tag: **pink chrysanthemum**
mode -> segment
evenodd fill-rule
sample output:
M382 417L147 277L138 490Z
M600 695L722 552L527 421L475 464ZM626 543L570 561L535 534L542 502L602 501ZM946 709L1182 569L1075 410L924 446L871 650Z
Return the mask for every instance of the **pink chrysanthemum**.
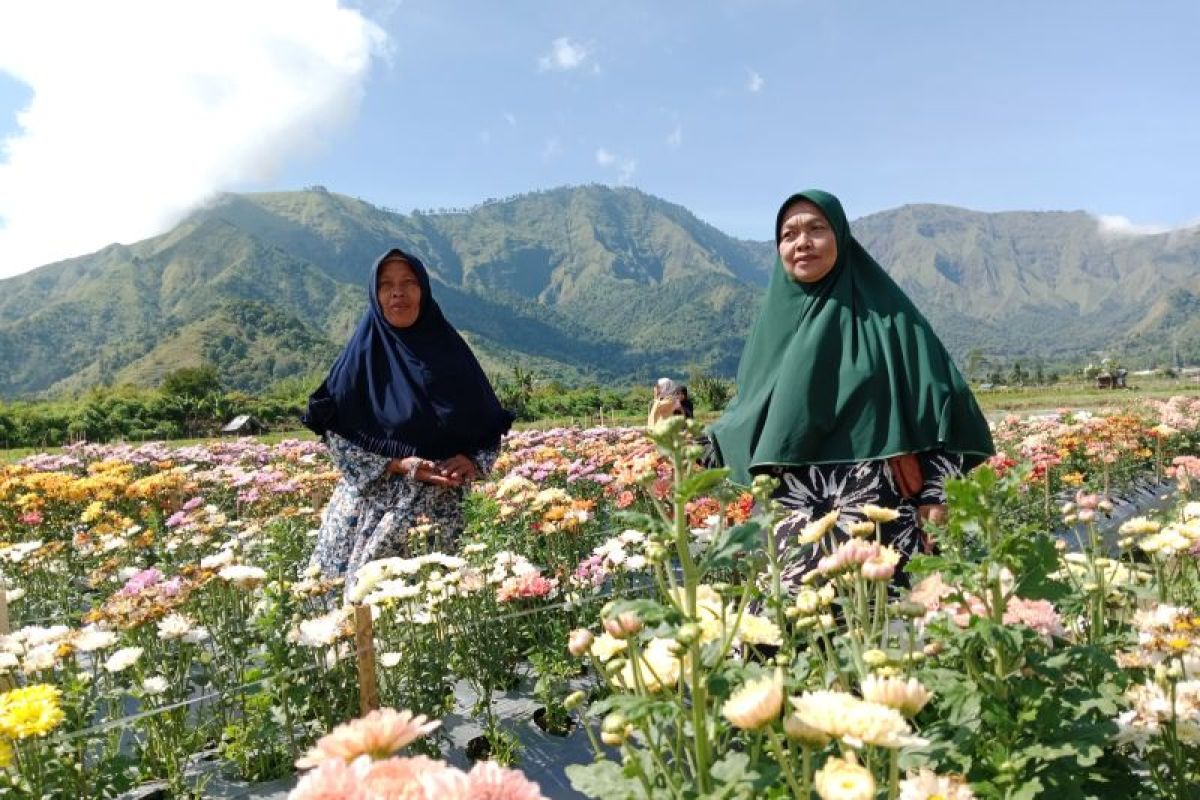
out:
M288 795L288 800L368 800L368 796L360 787L372 763L368 758L362 757L349 764L343 760L333 759L324 762L305 775Z
M397 711L393 709L380 709L369 713L364 717L339 726L318 741L315 747L297 761L296 766L303 769L315 766L329 759L337 759L347 763L363 755L376 759L386 758L408 744L435 729L441 724L437 721L428 721L425 715L414 716L410 711Z
M467 777L467 796L473 800L545 800L538 784L528 779L521 771L502 767L491 761L484 761L476 764Z
M384 800L443 800L435 793L427 790L430 781L447 772L458 771L442 762L423 756L397 757L375 762L371 766L360 786L364 796Z

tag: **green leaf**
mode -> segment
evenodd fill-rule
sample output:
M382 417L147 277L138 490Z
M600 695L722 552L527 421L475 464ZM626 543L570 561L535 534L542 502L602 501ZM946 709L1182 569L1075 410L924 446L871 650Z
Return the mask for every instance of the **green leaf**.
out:
M586 796L600 800L634 800L643 794L641 785L635 779L626 777L618 764L611 761L601 761L586 765L572 765L567 767L565 772L573 788Z
M712 542L704 554L701 566L702 571L727 568L734 566L738 556L745 553L761 553L763 541L761 528L757 523L747 522L733 527L724 529L716 540Z
M679 502L687 502L709 491L725 480L731 472L728 468L722 467L701 471L685 479L679 488L676 497Z

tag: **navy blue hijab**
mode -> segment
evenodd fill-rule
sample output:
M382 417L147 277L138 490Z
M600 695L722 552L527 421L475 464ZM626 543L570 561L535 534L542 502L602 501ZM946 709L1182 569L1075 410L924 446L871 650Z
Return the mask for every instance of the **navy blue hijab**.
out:
M470 455L483 448L497 446L500 436L508 430L514 417L503 409L473 353L433 299L427 270L418 258L394 248L382 256L373 267L368 288L369 307L321 386L311 395L303 423L321 436L330 430L369 452L393 458L416 456L440 460L460 453ZM387 322L378 299L378 277L385 260L401 258L411 266L421 286L421 307L415 324L399 329Z

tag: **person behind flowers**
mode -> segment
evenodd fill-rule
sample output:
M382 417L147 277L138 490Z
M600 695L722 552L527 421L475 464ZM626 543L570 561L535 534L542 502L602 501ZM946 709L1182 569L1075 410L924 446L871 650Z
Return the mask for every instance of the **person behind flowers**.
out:
M902 564L923 546L921 518L941 519L945 512L944 481L979 464L994 451L989 427L965 381L929 324L905 294L853 236L839 200L827 192L810 190L787 197L777 213L774 232L779 256L760 312L739 363L736 398L709 432L716 462L729 467L735 481L746 483L760 473L780 479L775 498L790 512L781 527L780 545L790 586L815 567L827 548L855 533L875 539L874 520L881 520L881 540L899 555L896 574L903 583Z
M647 419L647 427L652 427L658 422L668 418L679 412L679 401L676 395L676 384L671 379L664 377L659 379L656 383Z
M495 462L501 437L509 428L514 417L502 408L472 351L444 316L432 295L427 270L417 257L394 248L381 257L372 270L368 292L370 305L321 386L311 395L303 423L322 436L342 476L325 510L312 561L326 577L346 576L350 584L357 569L368 561L408 553L411 530L431 522L437 547L453 547L464 526L462 504L465 486Z

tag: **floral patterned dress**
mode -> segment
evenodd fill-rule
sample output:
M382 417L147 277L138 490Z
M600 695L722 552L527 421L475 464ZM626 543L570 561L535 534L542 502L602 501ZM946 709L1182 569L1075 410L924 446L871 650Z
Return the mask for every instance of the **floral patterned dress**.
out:
M330 431L325 439L330 455L343 475L326 507L311 564L318 566L325 577L346 577L348 589L359 567L372 560L410 554L414 537L421 537L424 544L441 549L451 548L456 544L464 525L462 506L465 489L439 487L392 475L387 470L389 458L365 451ZM482 474L490 470L498 455L498 448L491 448L468 455Z
M801 578L814 569L823 555L849 536L843 528L866 519L860 510L865 503L900 510L898 519L881 526L882 541L899 552L901 560L894 583L905 583L907 576L900 570L910 557L923 549L924 541L919 525L917 506L945 503L945 480L962 475L962 456L937 450L918 454L923 478L923 487L918 497L908 500L902 497L887 460L872 460L855 463L770 468L764 471L781 482L773 497L791 512L779 526L783 581L793 590L799 587ZM797 540L804 526L836 509L840 512L839 521L822 542L803 546Z

